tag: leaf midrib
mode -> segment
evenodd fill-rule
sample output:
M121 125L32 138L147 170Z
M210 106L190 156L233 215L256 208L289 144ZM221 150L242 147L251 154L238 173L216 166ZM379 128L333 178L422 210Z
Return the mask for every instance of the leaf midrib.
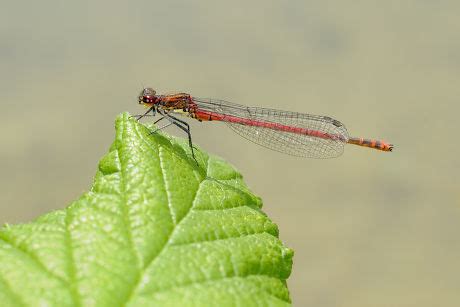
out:
M139 277L132 287L128 295L128 299L126 300L125 305L128 305L132 299L143 279L146 271L158 260L169 245L172 238L175 232L193 209L195 205L196 197L201 187L202 183L206 181L207 176L205 176L200 182L195 192L193 199L192 204L185 214L181 220L174 224L172 231L169 233L168 238L165 243L161 248L157 255L152 258L141 270ZM160 168L162 173L162 177L165 184L165 191L166 189L166 180L164 172L163 163L163 159L161 154L159 154L159 158ZM144 137L139 131L137 126L135 126L136 133L143 142L148 146L152 148L149 142L144 139ZM171 214L171 207L169 195L167 194L168 203L168 207L170 210L171 219L173 218ZM160 152L161 145L158 145L158 152ZM206 174L207 174L209 165L207 165Z

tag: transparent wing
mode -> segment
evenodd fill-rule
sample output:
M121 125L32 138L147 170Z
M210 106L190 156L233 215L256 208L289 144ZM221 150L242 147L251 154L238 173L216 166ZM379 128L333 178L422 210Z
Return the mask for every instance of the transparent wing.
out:
M221 100L197 98L193 98L199 111L207 112L218 115L218 120L223 121L233 130L245 138L255 143L273 150L295 156L314 158L331 158L339 156L343 153L343 149L348 139L348 134L344 125L338 121L329 117L255 107L248 107Z

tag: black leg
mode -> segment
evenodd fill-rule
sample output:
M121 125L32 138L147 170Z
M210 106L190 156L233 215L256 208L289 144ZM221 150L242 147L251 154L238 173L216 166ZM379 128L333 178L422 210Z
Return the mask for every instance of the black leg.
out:
M156 129L150 132L149 135L153 134L160 130L165 128L172 124L172 122L170 122L170 123L166 125ZM164 113L158 112L163 115L162 117L156 120L153 124L156 124L162 120L166 118L165 117L163 114ZM148 116L146 115L144 114L144 116Z
M164 116L160 118L153 123L154 124L156 124L165 118L165 116Z
M141 115L136 115L132 117L138 117L137 119L138 121L142 118L146 116L147 116L147 115L151 110L153 114L152 116L155 116L156 112L156 111L155 107L152 107L148 109L145 113Z
M160 115L161 114L165 116L163 117L166 118L173 124L182 130L187 134L189 146L191 150L193 159L194 159L197 164L198 165L199 165L195 155L194 150L189 124L186 122L177 118L176 117L164 112L159 110Z
M149 135L155 134L157 132L173 124L175 124L171 121L169 122L165 125L161 127L157 128L149 133ZM154 123L161 121L160 120L166 117L163 117L161 118Z
M198 165L198 163L195 157L193 144L191 136L190 127L188 123L173 116L169 114L166 114L167 117L171 118L175 121L175 125L187 133L189 145L190 148L192 153L192 156L196 162ZM181 123L183 125L181 125L177 123Z
M194 159L198 166L199 164L195 156L193 144L191 136L190 127L188 123L182 120L181 120L170 114L161 109L156 110L162 115L163 115L162 119L165 118L167 119L173 124L182 130L187 134L188 138L189 146L191 150L193 159Z

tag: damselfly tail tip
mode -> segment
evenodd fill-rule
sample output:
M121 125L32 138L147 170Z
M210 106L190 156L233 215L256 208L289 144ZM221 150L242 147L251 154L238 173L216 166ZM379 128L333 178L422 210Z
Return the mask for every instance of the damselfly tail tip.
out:
M385 152L389 152L393 151L394 145L386 142L384 141L376 141L375 145L378 145L372 148L374 148Z
M347 143L356 145L375 149L387 152L393 150L394 146L395 145L386 142L373 139L366 139L362 138L350 137L347 141Z

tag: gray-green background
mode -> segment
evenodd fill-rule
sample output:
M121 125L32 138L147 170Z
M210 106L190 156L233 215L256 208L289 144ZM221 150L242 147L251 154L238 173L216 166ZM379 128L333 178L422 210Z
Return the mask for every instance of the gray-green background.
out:
M155 87L160 92L185 91L197 96L220 98L240 103L332 116L345 123L351 135L382 138L395 144L395 151L388 154L348 145L342 157L330 160L301 159L273 152L253 144L235 134L222 123L191 123L195 142L208 151L224 157L242 171L249 186L264 199L264 209L279 226L281 239L295 251L293 271L288 283L295 306L456 306L460 303L459 170L460 25L459 1L156 1L45 1L1 2L0 14L0 222L26 222L48 211L64 207L90 187L99 159L107 150L114 136L113 122L116 115L125 110L137 114L144 110L137 105L136 96L143 85ZM167 131L177 135L183 135L175 129Z

